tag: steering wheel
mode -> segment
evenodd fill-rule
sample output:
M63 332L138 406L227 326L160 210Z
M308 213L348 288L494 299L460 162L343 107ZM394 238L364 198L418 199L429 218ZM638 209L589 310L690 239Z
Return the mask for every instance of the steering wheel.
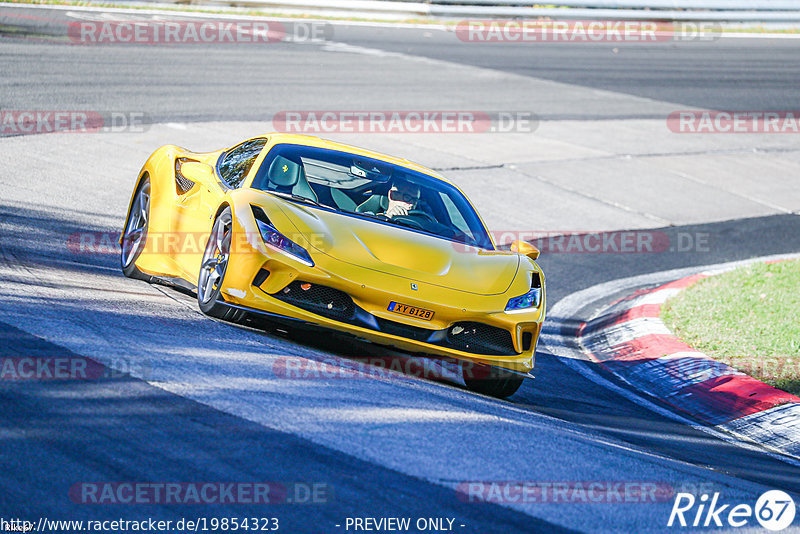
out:
M407 216L411 216L412 217L417 216L421 216L427 218L430 222L437 223L439 222L432 216L432 215L425 211L419 210L410 210L407 212Z
M419 221L414 218L407 215L396 215L388 220L394 220L405 224L424 231L423 225Z

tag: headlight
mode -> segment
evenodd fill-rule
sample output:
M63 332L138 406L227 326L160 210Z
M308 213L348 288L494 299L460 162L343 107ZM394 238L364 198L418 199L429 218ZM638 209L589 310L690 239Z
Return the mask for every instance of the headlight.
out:
M532 288L529 292L523 295L516 297L510 299L506 307L506 311L525 309L538 307L540 303L541 293L541 288Z
M298 261L310 267L314 267L314 263L307 251L302 247L292 241L279 232L271 223L264 212L256 206L252 206L257 225L262 238L267 246L272 249L289 256Z

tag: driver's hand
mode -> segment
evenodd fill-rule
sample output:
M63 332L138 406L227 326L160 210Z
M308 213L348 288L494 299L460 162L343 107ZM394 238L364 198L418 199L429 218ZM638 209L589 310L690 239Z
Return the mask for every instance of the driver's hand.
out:
M400 216L408 215L408 208L400 204L394 204L388 208L385 213L385 216L389 218L400 215Z

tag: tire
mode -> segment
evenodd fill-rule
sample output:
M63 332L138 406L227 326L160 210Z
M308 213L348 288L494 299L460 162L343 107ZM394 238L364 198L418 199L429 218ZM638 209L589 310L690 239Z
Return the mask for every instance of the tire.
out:
M135 263L143 251L146 245L150 212L150 182L149 177L145 177L138 186L128 215L126 224L122 234L120 261L123 274L127 277L152 282L153 277L144 273L137 268Z
M524 377L498 368L482 366L462 366L462 373L465 384L470 391L502 399L509 397L515 393L520 387L524 381Z
M217 318L238 323L243 322L247 314L244 310L240 310L227 305L221 297L221 290L230 259L230 249L232 238L232 212L228 206L218 216L213 225L203 256L198 277L197 296L199 308L204 314Z

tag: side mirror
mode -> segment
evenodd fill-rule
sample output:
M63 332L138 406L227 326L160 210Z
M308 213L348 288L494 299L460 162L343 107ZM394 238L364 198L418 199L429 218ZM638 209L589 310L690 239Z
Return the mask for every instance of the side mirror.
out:
M216 182L214 175L214 171L212 167L204 163L196 162L185 162L180 167L180 172L185 178L204 185L208 185Z
M519 253L527 256L533 260L535 260L539 257L540 253L539 249L533 245L528 242L519 240L513 242L510 247L511 251Z

